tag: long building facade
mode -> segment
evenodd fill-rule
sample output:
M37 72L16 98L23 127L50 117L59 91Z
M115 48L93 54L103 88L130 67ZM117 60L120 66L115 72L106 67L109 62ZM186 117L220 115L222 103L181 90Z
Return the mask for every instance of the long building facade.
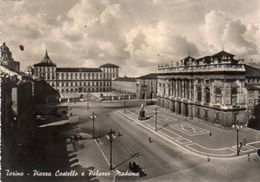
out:
M129 96L129 98L136 98L136 94L137 90L136 85L136 78L134 77L129 77L125 76L123 77L119 77L115 79L112 80L112 91L117 93L120 94L124 94Z
M136 84L137 88L137 97L140 99L153 99L157 97L157 73L149 73L151 74L147 74L139 77L138 76Z
M33 69L33 76L44 80L48 83L54 88L58 90L61 96L68 94L82 93L95 92L104 92L111 91L111 84L112 78L118 77L119 71L119 67L116 65L108 63L100 66L99 68L85 68L83 67L79 68L61 67L57 67L51 60L46 50L45 55L40 63L34 64Z
M158 104L163 107L170 109L171 111L184 116L193 118L194 117L202 119L212 123L216 123L225 126L231 126L233 123L238 122L246 124L248 120L245 81L246 81L245 74L246 73L244 61L243 59L235 59L233 55L224 51L218 53L211 56L207 56L197 59L189 56L178 62L174 65L173 63L164 65L158 65Z

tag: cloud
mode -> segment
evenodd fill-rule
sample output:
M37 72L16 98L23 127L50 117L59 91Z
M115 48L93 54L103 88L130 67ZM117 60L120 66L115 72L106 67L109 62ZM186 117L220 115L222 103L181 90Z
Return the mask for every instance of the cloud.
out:
M255 27L250 30L246 25L242 24L240 20L235 20L231 18L225 13L221 11L212 11L205 15L205 23L202 27L202 31L204 32L204 41L208 43L209 51L216 51L220 50L222 46L229 51L239 56L246 56L251 55L258 54L258 48L255 41L254 42L255 36L253 39L252 34L248 35L248 31L256 31Z
M249 55L256 54L258 53L257 48L257 47L253 41L249 41L245 39L243 35L244 35L247 30L246 26L240 23L242 22L239 21L232 21L228 23L227 22L225 29L224 28L223 38L225 42L227 42L228 47L235 52L240 54L241 55Z
M260 34L260 22L256 22L259 15L258 0L247 1L243 0L195 0L144 0L140 1L134 0L71 0L64 2L64 0L46 0L42 1L28 0L21 1L5 1L1 3L2 17L0 24L2 35L13 53L14 58L21 61L22 68L39 62L47 49L53 61L59 66L71 66L80 65L88 67L95 67L107 62L111 62L120 66L122 74L138 75L156 71L158 63L178 60L190 54L195 57L212 54L221 49L221 44L224 43L226 50L238 55L248 57L249 61L253 58L255 63L259 60ZM18 47L22 43L25 47L25 51L21 52Z
M131 57L138 59L143 61L137 61L137 66L143 65L143 62L147 64L158 62L158 60L163 61L168 61L172 59L183 58L181 57L187 56L189 52L194 56L198 55L198 50L197 46L193 43L189 42L187 38L174 32L174 27L168 23L162 22L158 22L157 24L148 26L139 26L130 30L126 35L127 43L128 43L127 50L131 53Z

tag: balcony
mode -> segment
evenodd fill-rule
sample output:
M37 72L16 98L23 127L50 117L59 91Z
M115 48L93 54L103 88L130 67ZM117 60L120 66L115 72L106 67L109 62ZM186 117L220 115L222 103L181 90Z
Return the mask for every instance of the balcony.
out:
M243 72L245 71L244 64L234 64L226 63L224 64L209 64L201 65L183 66L173 66L173 64L162 64L158 65L158 71L161 73L171 73L190 72L207 72L226 71L234 71Z

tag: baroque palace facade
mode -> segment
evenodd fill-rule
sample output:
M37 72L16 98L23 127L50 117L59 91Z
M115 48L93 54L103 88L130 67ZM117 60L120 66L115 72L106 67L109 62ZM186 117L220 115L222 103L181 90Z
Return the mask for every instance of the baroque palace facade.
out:
M248 105L246 83L246 66L243 59L235 59L233 55L224 50L211 56L207 56L197 59L189 56L178 62L174 65L173 63L161 65L158 65L158 92L157 96L158 100L158 105L170 109L171 111L184 116L193 118L194 117L202 119L213 123L217 123L226 126L231 126L233 123L238 122L246 124L249 118L247 111Z
M119 66L109 63L102 65L98 68L86 68L82 67L80 68L62 67L58 67L53 63L48 55L47 50L45 55L40 63L34 64L32 69L30 67L33 76L44 80L57 90L58 90L62 97L68 94L82 93L95 92L104 92L111 91L111 83L112 79L118 77L119 71Z

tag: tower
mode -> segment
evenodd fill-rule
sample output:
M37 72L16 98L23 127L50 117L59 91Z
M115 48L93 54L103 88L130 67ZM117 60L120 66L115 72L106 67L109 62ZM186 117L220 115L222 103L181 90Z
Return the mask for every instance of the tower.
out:
M0 47L0 63L1 65L6 67L11 70L15 71L19 71L20 69L20 63L18 61L14 61L14 59L12 57L12 53L7 46L5 42L3 42L3 43Z
M48 54L47 49L45 53L45 54L41 62L33 65L34 67L34 76L44 80L48 83L53 87L56 87L56 64L53 63L50 58Z

